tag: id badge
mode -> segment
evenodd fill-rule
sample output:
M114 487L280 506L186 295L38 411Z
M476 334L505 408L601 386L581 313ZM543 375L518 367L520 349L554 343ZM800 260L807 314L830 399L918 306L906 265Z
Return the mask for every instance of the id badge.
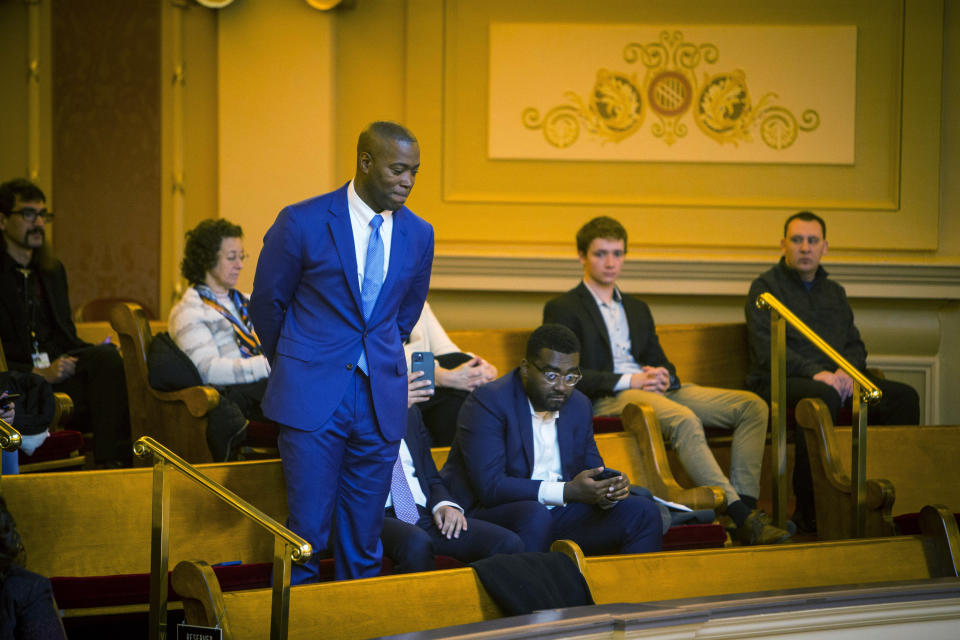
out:
M31 355L34 367L42 369L50 366L50 361L48 353L44 352L35 352Z

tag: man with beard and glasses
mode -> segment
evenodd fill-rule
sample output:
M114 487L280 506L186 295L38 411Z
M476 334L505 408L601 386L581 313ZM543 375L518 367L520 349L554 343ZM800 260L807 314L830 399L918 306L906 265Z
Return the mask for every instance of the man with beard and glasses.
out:
M379 539L394 466L407 424L407 366L403 345L422 310L429 284L433 254L433 228L405 206L421 163L418 141L407 128L392 122L374 122L358 136L355 178L337 190L285 207L266 234L258 262L250 304L250 315L272 369L262 405L264 415L280 424L278 443L286 480L291 529L309 541L317 551L332 546L337 580L379 575L383 552ZM292 582L317 581L319 566L313 561L293 566Z
M605 467L593 437L591 402L573 387L582 379L579 367L579 342L574 333L562 325L546 324L535 330L527 343L526 356L518 368L497 380L475 390L464 403L459 414L457 435L441 474L454 497L471 518L485 520L514 531L522 538L526 551L546 552L554 539L571 538L589 554L657 552L661 547L662 521L659 510L651 500L631 495L629 478L620 472L604 477Z
M3 244L0 259L0 336L9 368L16 371L33 372L48 381L56 391L68 394L76 405L73 423L83 430L94 432L94 455L98 467L114 467L128 464L131 456L128 406L122 359L116 348L109 344L92 345L79 339L72 318L64 265L51 255L45 239L45 226L53 220L53 214L46 209L44 193L36 185L25 179L15 179L0 185L0 228Z

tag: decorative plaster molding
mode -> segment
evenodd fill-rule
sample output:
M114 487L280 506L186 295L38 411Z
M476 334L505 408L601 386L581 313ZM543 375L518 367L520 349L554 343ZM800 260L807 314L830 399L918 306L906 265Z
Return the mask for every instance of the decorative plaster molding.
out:
M560 258L465 256L436 255L434 261L431 288L439 290L535 291L543 292L566 291L582 276L582 267L576 259ZM619 282L624 289L636 294L654 294L742 296L746 294L753 279L771 266L772 262L755 260L723 261L693 260L627 260ZM844 285L849 296L860 298L960 299L960 264L886 263L865 263L843 262L825 264L833 278Z

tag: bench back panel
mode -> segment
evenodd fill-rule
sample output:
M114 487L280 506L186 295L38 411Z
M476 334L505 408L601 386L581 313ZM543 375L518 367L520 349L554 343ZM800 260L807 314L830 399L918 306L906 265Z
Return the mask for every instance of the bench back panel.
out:
M786 589L872 583L930 578L932 549L919 535L898 537L760 547L738 547L705 551L687 551L630 556L610 556L587 558L587 572L592 594L597 604L620 602L639 602Z
M16 521L27 552L27 568L46 576L85 576L150 572L152 468L31 474L4 477L3 494ZM273 556L272 536L180 473L172 470L168 475L170 483L170 567L181 560L201 558L212 564L225 561L270 562ZM286 496L281 464L278 460L198 465L200 470L281 523L287 517Z
M381 577L362 580L327 583L292 588L290 594L289 639L342 638L365 638L417 631L499 618L504 615L482 587L474 569L465 568L441 571ZM235 640L268 638L269 634L271 591L265 589L224 593L223 597Z
M872 425L868 427L867 452L867 478L885 478L892 482L895 490L895 500L892 511L894 515L919 512L925 504L943 504L954 512L960 512L960 472L957 465L960 458L960 425L938 426L894 426ZM834 435L839 446L840 458L848 475L850 471L851 427L834 427Z
M661 345L669 360L676 366L678 375L682 381L695 382L701 385L743 389L749 364L748 357L747 332L745 323L701 323L697 324L668 324L658 326L657 330ZM502 375L519 365L524 356L526 344L532 329L499 329L495 330L460 330L448 332L449 337L462 351L476 353L496 366Z

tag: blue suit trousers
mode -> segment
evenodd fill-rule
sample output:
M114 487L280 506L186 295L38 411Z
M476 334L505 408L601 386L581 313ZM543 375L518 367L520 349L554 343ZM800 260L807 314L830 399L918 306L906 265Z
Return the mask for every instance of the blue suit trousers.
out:
M382 435L375 416L369 379L357 370L333 416L316 430L305 431L283 426L280 431L278 444L286 479L290 529L303 537L313 546L315 554L332 545L336 579L351 579L376 576L381 572L382 548L379 538L384 516L384 506L390 487L392 468L399 451L399 441L386 441ZM291 584L317 581L318 563L315 556L305 564L292 566Z

